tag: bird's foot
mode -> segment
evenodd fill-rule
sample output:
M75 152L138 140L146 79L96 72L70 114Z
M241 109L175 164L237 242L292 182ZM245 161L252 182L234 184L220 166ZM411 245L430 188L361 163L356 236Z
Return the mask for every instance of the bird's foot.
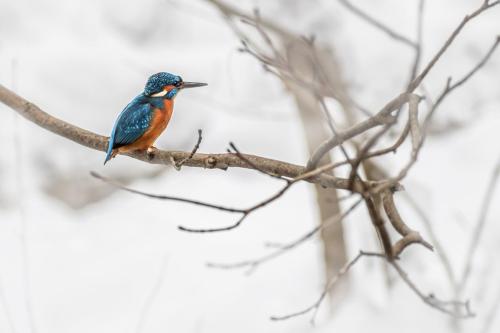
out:
M148 160L151 161L154 159L155 155L156 148L152 146L148 147L146 151L146 155Z

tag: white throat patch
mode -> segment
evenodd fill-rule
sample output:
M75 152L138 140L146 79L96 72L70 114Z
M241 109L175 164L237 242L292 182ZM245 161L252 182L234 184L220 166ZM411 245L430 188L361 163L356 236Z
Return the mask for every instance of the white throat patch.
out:
M151 95L151 97L161 97L165 96L168 92L169 91L163 90L162 91Z

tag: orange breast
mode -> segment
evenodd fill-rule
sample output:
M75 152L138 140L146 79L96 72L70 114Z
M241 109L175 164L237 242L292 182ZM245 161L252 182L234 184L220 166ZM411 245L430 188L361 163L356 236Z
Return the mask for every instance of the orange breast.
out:
M123 147L120 147L119 150L121 152L136 150L143 150L148 148L152 146L158 137L160 136L167 126L171 118L173 111L173 100L164 99L164 107L160 109L158 108L154 109L150 127L138 140L131 144Z

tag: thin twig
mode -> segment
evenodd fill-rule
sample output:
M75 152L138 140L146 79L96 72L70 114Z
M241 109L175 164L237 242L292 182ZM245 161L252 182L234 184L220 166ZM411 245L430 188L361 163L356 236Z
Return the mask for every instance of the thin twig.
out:
M480 240L485 228L486 219L493 201L495 191L498 185L498 181L500 177L500 160L499 158L495 165L492 173L488 181L488 185L481 205L479 215L474 229L471 238L468 249L463 272L459 281L459 290L463 290L465 288L471 273L473 262L477 249L480 243Z
M412 167L417 161L419 154L424 142L423 136L421 133L420 126L418 120L418 106L421 99L420 97L414 94L410 94L408 103L409 115L409 121L411 140L412 148L409 161L405 165L399 172L395 177L388 179L388 181L374 189L373 190L374 193L381 192L392 187L404 178L405 178L409 171Z
M417 74L421 59L422 51L422 46L423 24L423 16L424 12L425 0L419 0L417 19L417 40L415 50L415 55L412 67L411 66L410 77L408 85L414 80Z
M181 160L182 161L176 162L174 161L173 165L176 170L180 170L183 165L189 160L193 158L194 155L198 150L200 146L202 139L202 129L198 129L198 138L197 142L193 148L191 152L188 156Z
M494 42L487 52L477 64L459 80L452 84L452 79L450 76L447 80L445 87L441 93L433 104L424 121L424 129L428 127L431 119L434 114L438 108L449 95L456 89L464 84L474 76L478 71L484 67L491 57L497 48L500 43L500 36L497 36Z
M432 248L417 232L410 229L401 218L392 199L392 193L384 208L390 221L403 238L392 246L384 225L384 219L375 206L382 193L399 187L399 181L406 177L409 171L416 162L424 141L427 121L435 108L429 99L430 109L422 127L418 119L418 107L420 98L412 93L423 81L427 75L454 41L468 21L500 2L496 1L492 2L485 0L479 8L464 18L420 73L416 76L422 54L422 40L424 1L420 0L418 9L417 38L416 43L392 31L384 25L356 8L353 10L356 14L390 35L415 48L415 58L410 72L411 80L407 87L406 92L395 98L376 114L346 130L337 133L330 115L324 106L323 96L331 96L331 86L322 74L321 67L317 75L318 79L307 83L296 75L286 62L279 59L280 55L269 37L260 24L258 12L255 19L246 22L256 28L267 45L274 52L274 57L269 56L257 47L254 42L245 44L244 51L250 54L264 64L264 68L283 80L290 80L312 91L322 104L327 116L328 124L333 133L332 138L322 143L308 161L306 169L326 172L342 165L351 164L351 174L348 180L352 191L361 194L369 210L372 221L381 236L385 254L379 254L393 264L403 280L428 304L457 317L472 316L467 302L447 302L439 301L432 295L427 296L422 293L395 262L405 247L416 242L421 243L428 248ZM384 180L375 185L357 178L357 165L368 158L394 152L403 143L410 134L412 147L410 159L395 177ZM377 142L396 122L404 104L409 104L409 114L408 121L396 142L389 147L372 152L369 151ZM350 158L341 144L379 126L384 127L368 140L355 159ZM318 161L337 145L345 155L345 160L317 168ZM245 261L225 268L242 267L246 266L255 267L255 261ZM478 63L476 72L485 63ZM310 42L313 55L315 50L314 45ZM345 0L339 0L344 4L351 5ZM452 86L450 80L445 90ZM322 64L316 59L317 66ZM358 181L357 187L352 183ZM298 177L290 177L294 181ZM234 11L231 15L238 16ZM240 31L241 36L248 40ZM287 247L282 245L279 250ZM487 56L491 56L493 49Z
M91 176L117 188L131 193L136 194L150 198L162 200L166 200L182 202L199 206L215 209L232 213L245 213L245 210L243 209L232 208L200 201L173 196L154 194L141 191L129 188L113 180L103 176L92 170L90 173Z
M405 283L409 286L411 290L415 292L423 302L439 311L452 316L456 318L470 318L476 316L470 309L469 301L461 302L463 301L443 301L437 298L432 294L425 295L416 285L409 277L407 273L401 268L397 262L391 261L390 263L398 273Z
M396 32L385 25L357 7L353 5L347 0L338 0L343 6L362 19L376 28L385 33L393 39L413 48L417 48L417 44L406 37Z
M256 268L262 264L278 257L293 249L309 240L320 231L341 222L346 217L355 210L358 205L362 202L362 199L358 199L345 211L329 218L327 221L313 228L295 240L286 244L280 244L278 247L274 242L272 247L277 250L260 257L233 263L212 263L214 262L207 263L207 267L222 269L230 269L249 268L249 272L253 272Z
M89 173L94 177L115 187L131 193L155 199L182 202L219 210L231 213L240 213L241 217L234 223L228 226L216 228L194 228L182 226L177 226L180 230L188 232L201 233L229 231L239 226L250 214L259 209L264 207L280 198L282 195L296 183L300 181L315 177L324 171L321 167L317 170L313 170L305 173L291 180L287 180L287 183L277 192L268 198L246 209L232 208L220 205L213 204L201 201L173 196L154 194L141 191L129 188L115 181L105 177L93 171Z
M108 138L80 128L50 115L31 103L0 84L0 101L30 121L46 129L51 132L64 137L79 144L95 150L105 151L108 143ZM253 169L250 165L234 154L207 154L195 153L191 158L185 161L184 166L225 170L231 167ZM285 162L253 155L245 155L245 158L261 169L276 173L284 177L291 178L297 177L305 172L305 167ZM155 164L171 165L173 160L182 160L190 156L192 152L170 151L164 151L157 149L153 149L149 153L145 151L136 151L128 153L126 155L148 163ZM333 187L341 189L348 189L348 180L327 175L320 175L307 180L325 187Z
M254 169L270 177L286 181L286 182L290 182L290 180L282 177L282 176L275 173L270 172L261 168L250 160L245 157L245 155L240 152L233 142L229 142L230 149L228 149L228 153L233 153L239 158L243 161L248 164Z
M373 257L382 259L387 261L396 271L405 284L426 304L442 312L457 318L469 318L475 316L470 309L468 302L454 301L444 301L437 298L432 294L425 295L409 277L408 275L397 262L388 258L386 254L373 252L360 251L357 256L350 261L328 282L317 300L311 305L302 310L281 316L272 316L271 320L284 320L303 315L313 311L311 322L313 325L318 310L328 292L339 280L343 276L363 257Z
M451 91L459 87L472 77L477 72L488 62L492 55L493 54L500 43L500 36L497 36L494 42L488 51L478 64L471 69L464 77L450 86L449 90Z
M285 315L281 316L271 316L270 319L276 321L290 319L290 318L306 314L312 311L314 312L311 318L311 324L314 325L316 316L320 306L328 293L341 278L356 264L361 257L366 256L371 254L367 252L360 251L356 257L350 261L345 264L339 271L339 272L330 279L317 300L310 306L300 311Z
M242 214L241 218L237 220L234 224L225 227L217 228L205 228L199 229L180 226L179 229L185 231L189 232L202 233L213 232L228 231L233 229L237 227L252 213L259 209L264 207L280 198L282 196L296 183L300 181L315 177L320 174L324 172L324 168L318 168L318 169L307 172L301 175L290 180L286 179L286 184L277 192L266 199L260 202L255 205L248 208L239 210ZM362 186L368 186L367 184Z
M457 286L457 280L451 264L451 262L442 244L437 237L436 233L435 233L433 224L431 220L427 215L424 210L414 199L409 193L403 191L403 196L411 207L422 221L427 232L439 258L442 264L451 285L453 290L456 290Z
M452 33L448 39L418 76L409 84L406 93L412 93L422 82L429 72L453 42L463 28L469 21L488 9L499 4L500 0L492 3L488 1L484 1L480 8L465 17L462 21ZM321 144L312 156L308 162L307 168L311 169L315 168L320 159L328 152L341 143L359 134L360 133L355 133L347 137L335 136ZM364 132L370 128L387 123L387 116L393 111L401 108L401 106L407 101L401 97L403 96L407 97L408 95L402 94L394 99L374 116L368 119L370 126L362 131ZM418 154L418 148L411 153L413 157L408 166L403 169L398 177L404 176L415 162ZM373 124L373 119L378 116L385 117L385 122ZM358 129L361 124L367 125L365 121L354 126Z
M486 54L477 65L455 84L451 85L451 78L448 79L445 87L423 121L422 129L421 131L418 119L418 106L419 100L417 100L414 94L411 95L409 103L409 120L412 145L411 157L404 167L399 171L398 175L392 178L387 182L374 189L375 192L380 191L391 185L391 181L398 182L405 177L409 171L417 161L421 149L424 143L426 135L425 135L433 115L437 108L448 95L455 89L461 86L474 76L488 61L500 43L500 37L496 37L495 41Z
M500 37L496 37L495 41L486 54L477 65L455 84L451 85L451 78L448 79L445 87L423 121L422 129L421 131L418 119L418 102L416 95L412 94L409 101L409 120L412 143L412 148L410 160L406 164L399 172L398 175L392 178L385 183L374 189L375 192L382 191L383 189L391 186L391 182L398 182L402 180L417 161L421 149L424 143L426 136L426 131L437 108L448 95L455 89L461 86L474 76L488 61L500 43Z
M311 156L307 164L307 169L314 169L324 155L347 140L351 139L367 131L372 128L382 125L393 124L394 122L394 117L391 112L399 109L400 107L409 102L411 94L403 93L389 102L379 111L373 116L349 128L338 133L327 140L320 145Z
M445 42L444 44L434 56L431 60L418 76L412 81L408 87L407 92L411 92L415 90L422 82L429 72L434 66L441 57L459 34L464 27L468 22L482 13L487 10L499 4L500 4L500 0L491 3L487 0L484 0L480 7L470 14L466 15L460 23L455 29Z

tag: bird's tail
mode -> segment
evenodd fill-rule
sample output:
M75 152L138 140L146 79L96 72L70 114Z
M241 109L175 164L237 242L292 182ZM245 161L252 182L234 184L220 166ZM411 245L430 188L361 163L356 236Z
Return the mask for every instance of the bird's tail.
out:
M104 163L104 165L111 159L113 158L115 154L114 155L113 148L111 142L108 145L107 153Z

